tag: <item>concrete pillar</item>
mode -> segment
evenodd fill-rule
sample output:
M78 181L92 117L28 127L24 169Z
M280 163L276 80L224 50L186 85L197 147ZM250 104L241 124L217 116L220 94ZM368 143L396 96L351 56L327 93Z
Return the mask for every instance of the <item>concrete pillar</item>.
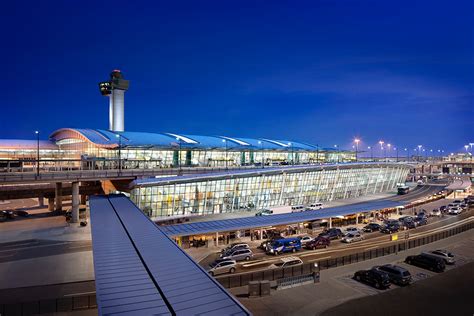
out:
M263 229L260 229L260 240L263 240Z
M48 197L48 211L54 211L55 208L53 207L55 206L54 202L54 198L50 197L49 199Z
M38 198L38 203L39 207L44 207L44 196L42 195L41 194Z
M55 210L58 211L62 211L62 184L63 183L60 182L56 183L55 192Z
M332 219L330 216L329 221L329 228L332 228Z
M79 222L79 182L73 182L72 185L72 214L71 223L75 223Z
M356 217L356 225L359 224L359 215L357 212Z
M218 238L219 240L219 235L220 234L216 233L216 240L215 244L217 247L219 243Z

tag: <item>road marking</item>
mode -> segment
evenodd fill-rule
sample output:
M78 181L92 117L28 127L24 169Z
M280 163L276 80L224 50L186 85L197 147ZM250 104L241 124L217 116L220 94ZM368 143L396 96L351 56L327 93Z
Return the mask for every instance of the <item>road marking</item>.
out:
M315 259L307 262L313 262L323 260L330 259L331 257L332 256L328 256L324 257L316 259Z
M76 293L69 294L65 294L64 297L67 297L81 295L92 294L96 294L96 292L94 291L90 292Z

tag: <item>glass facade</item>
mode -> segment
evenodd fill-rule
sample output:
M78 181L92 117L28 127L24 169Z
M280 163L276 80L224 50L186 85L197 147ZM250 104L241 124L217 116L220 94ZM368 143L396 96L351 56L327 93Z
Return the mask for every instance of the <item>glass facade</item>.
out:
M154 182L137 184L132 190L131 199L152 217L161 217L194 214L214 214L285 205L307 204L311 203L358 197L364 195L382 192L395 188L397 183L404 182L409 171L409 166L400 165L348 166L334 167L321 170L310 169L298 172L281 171L267 174L263 173L248 174L244 177L235 177L228 176L217 179L206 177L183 180L176 180L173 184Z

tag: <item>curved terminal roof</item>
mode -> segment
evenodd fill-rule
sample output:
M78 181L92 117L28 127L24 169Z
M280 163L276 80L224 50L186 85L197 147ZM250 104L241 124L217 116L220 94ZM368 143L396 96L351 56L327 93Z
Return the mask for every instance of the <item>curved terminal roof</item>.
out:
M271 150L294 151L309 151L328 150L306 143L284 140L275 140L262 138L258 139L234 137L222 136L209 136L166 133L128 132L115 132L107 130L90 129L64 128L53 132L50 136L51 140L57 142L66 139L79 139L90 142L99 147L108 148L118 148L120 143L122 147L145 148L162 148L179 147L193 149L217 149L240 150Z

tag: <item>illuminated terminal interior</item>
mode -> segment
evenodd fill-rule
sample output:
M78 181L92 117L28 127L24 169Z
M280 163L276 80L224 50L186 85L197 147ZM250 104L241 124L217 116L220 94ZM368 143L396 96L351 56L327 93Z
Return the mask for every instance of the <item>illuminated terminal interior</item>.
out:
M404 182L409 171L410 166L402 164L348 164L346 165L310 166L294 168L276 168L265 171L216 175L209 176L201 175L182 177L136 180L131 193L132 200L150 217L164 217L171 216L215 214L233 212L249 209L257 209L275 206L305 204L351 198L387 191L395 188L397 183Z

